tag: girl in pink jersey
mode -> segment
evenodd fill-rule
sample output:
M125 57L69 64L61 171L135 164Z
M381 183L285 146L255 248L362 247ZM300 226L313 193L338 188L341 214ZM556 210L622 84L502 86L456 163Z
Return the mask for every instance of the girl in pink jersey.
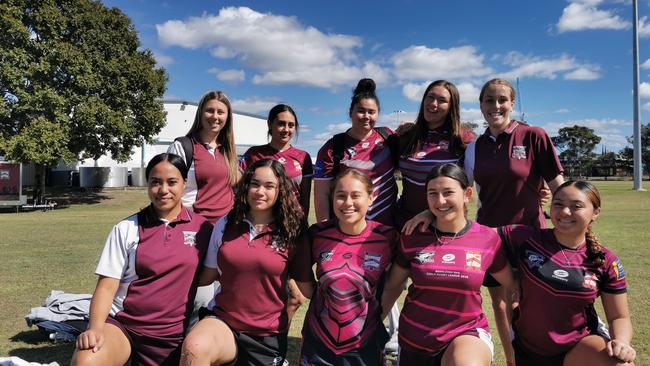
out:
M513 343L517 365L537 366L554 365L574 366L583 365L603 366L631 365L635 358L635 350L631 347L632 329L627 300L625 274L621 261L613 252L603 247L591 229L591 225L600 215L600 195L594 185L584 181L567 181L556 190L552 200L550 213L554 229L542 229L526 226L507 226L500 230L505 246L511 250L520 275L521 297L513 319L515 338ZM592 304L599 295L610 327L609 340L593 330L597 327L590 323L598 321Z
M397 185L394 175L395 161L393 157L396 152L394 146L398 149L397 136L388 128L375 128L375 124L378 118L380 110L379 100L375 92L376 86L372 79L362 79L358 83L353 93L349 114L352 125L344 134L340 134L327 141L319 151L314 169L314 203L317 222L323 221L332 217L331 206L332 199L331 194L334 179L339 172L351 168L355 168L365 173L371 178L374 187L373 196L374 201L368 212L368 218L391 226L395 226L395 204L397 197ZM338 136L342 137L339 141Z
M445 80L438 80L429 84L424 92L417 117L413 126L407 132L400 136L400 150L399 169L403 178L403 185L402 192L399 202L399 218L400 226L417 214L428 209L426 202L421 198L425 196L425 184L426 176L433 166L443 163L462 163L466 144L476 137L472 131L462 128L460 118L460 96L456 87L453 83Z
M394 228L366 219L366 213L373 200L372 196L373 186L368 176L356 169L349 169L338 175L334 182L332 206L336 219L314 224L310 229L312 244L312 262L316 264L317 284L304 324L300 365L319 366L367 365L373 366L382 364L384 346L388 337L380 317L381 286L393 256L398 235Z
M146 169L150 206L122 221L115 226L108 238L96 269L99 279L90 305L90 319L88 329L78 337L71 365L122 365L130 361L130 365L178 365L180 349L188 318L188 303L191 304L197 286L199 265L207 249L211 226L204 218L188 211L181 201L188 169L181 157L171 154L159 154L150 161Z
M199 283L204 284L219 279L222 286L221 291L215 296L213 309L190 332L183 344L181 365L203 365L220 364L277 366L282 364L286 354L288 325L287 304L287 282L289 277L294 278L299 288L307 295L311 296L313 276L310 264L309 248L304 234L305 218L280 162L266 159L257 161L249 166L236 189L234 209L215 224Z
M396 259L385 287L382 302L382 309L389 309L402 292L402 285L408 276L412 279L400 318L399 335L400 350L399 361L401 365L489 365L494 354L486 316L482 313L480 289L485 273L490 272L506 289L512 285L512 274L502 249L500 239L492 229L466 219L467 208L472 192L467 177L461 168L454 164L441 164L432 169L426 181L428 207L435 217L435 222L424 231L416 231L409 235L402 236Z

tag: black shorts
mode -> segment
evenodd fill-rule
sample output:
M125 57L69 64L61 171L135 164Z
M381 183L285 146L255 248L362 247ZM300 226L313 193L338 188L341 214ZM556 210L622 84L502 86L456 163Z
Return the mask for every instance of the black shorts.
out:
M562 366L566 355L566 352L556 355L551 356L541 355L529 350L520 342L516 336L515 337L512 342L515 356L515 361L516 365L537 366Z
M184 333L174 335L154 337L141 334L132 330L127 326L112 317L108 317L106 323L111 324L119 328L129 341L131 348L130 365L135 366L154 366L158 365L175 366L179 364L180 360L181 348L184 337Z
M368 366L383 365L383 353L384 347L389 338L389 336L381 322L376 329L374 339L372 339L363 347L338 355L333 352L306 327L303 330L303 340L299 365L302 366Z
M231 328L237 344L237 359L228 365L237 366L256 366L260 365L275 366L281 366L285 360L287 349L287 333L283 333L271 336L258 336L250 335L236 331Z
M412 365L425 366L440 366L441 364L442 358L448 346L448 345L437 353L431 353L403 347L399 349L398 361L397 366L408 366Z

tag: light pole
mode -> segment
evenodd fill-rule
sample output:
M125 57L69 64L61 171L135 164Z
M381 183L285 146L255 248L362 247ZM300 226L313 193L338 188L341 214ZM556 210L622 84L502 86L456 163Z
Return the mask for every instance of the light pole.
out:
M633 140L634 162L634 185L633 189L639 191L643 190L642 185L642 178L641 149L641 131L639 107L639 53L638 55L639 46L637 30L638 24L638 7L637 0L633 0L633 78L634 86L633 90L634 106L634 114L633 118L634 132Z

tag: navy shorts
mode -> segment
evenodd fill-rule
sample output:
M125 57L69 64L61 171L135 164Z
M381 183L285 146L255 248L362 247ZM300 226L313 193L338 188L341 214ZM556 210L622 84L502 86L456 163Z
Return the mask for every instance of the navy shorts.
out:
M129 341L131 348L130 364L133 366L154 366L158 365L171 366L175 366L179 364L182 344L184 338L183 334L155 337L141 334L132 330L128 327L112 317L108 317L106 323L111 324L119 328Z
M562 366L567 352L556 355L550 356L538 354L529 350L520 342L516 336L512 342L515 356L515 361L516 365L537 366L556 366L554 365Z
M333 352L306 327L303 330L303 340L299 365L302 366L368 366L383 365L383 353L384 347L389 337L382 323L380 323L377 328L374 339L372 339L363 347L338 355Z

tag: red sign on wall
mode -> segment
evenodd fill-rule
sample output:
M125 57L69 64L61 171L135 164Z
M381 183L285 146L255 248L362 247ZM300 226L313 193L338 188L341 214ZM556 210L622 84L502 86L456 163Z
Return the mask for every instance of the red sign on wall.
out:
M20 163L14 163L0 162L0 201L18 201L21 192L20 179Z

